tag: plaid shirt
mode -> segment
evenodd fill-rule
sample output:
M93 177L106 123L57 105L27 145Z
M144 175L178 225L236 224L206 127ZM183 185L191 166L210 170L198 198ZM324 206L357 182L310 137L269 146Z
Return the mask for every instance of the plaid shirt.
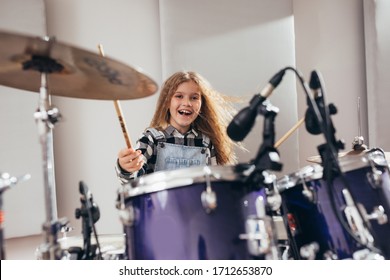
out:
M141 151L145 163L139 171L135 173L130 173L122 169L119 165L117 160L116 169L117 175L121 182L124 184L137 177L154 172L157 156L157 148L158 142L162 142L187 146L204 147L206 148L207 161L207 165L216 165L216 159L215 150L208 137L192 128L184 135L179 132L172 126L168 126L164 131L161 131L164 135L161 140L157 140L150 130L146 129L138 140L136 144L137 145L136 149Z

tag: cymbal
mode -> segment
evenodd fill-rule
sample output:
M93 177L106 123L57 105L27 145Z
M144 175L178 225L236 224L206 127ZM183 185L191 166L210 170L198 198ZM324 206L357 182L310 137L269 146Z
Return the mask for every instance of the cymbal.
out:
M152 95L157 91L158 87L154 81L142 72L120 62L58 41L53 38L45 37L36 37L19 34L11 33L0 30L0 85L36 92L40 92L41 80L41 72L47 73L49 94L59 96L78 98L108 100L123 100L140 98Z
M338 158L342 158L348 156L357 156L362 155L371 150L369 149L360 149L358 150L351 150L347 152L344 152L338 153ZM307 158L306 160L309 162L321 164L322 160L319 154L315 156L312 156ZM388 160L390 160L390 152L384 152L385 158Z
M321 164L322 160L320 155L315 155L317 156L312 156L307 158L306 160L309 162ZM344 157L350 153L350 155L355 155L362 154L362 151L356 151L352 150L348 152L344 152L338 153L338 158Z

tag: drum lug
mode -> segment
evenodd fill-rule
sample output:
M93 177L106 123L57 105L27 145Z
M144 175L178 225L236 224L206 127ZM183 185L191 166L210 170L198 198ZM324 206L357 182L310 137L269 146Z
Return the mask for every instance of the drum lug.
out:
M203 191L201 195L201 199L204 210L205 208L206 213L210 213L217 208L217 197L215 192L213 191L212 191L211 187Z
M353 253L353 257L352 255L353 260L383 260L385 259L382 255L375 252L373 252L368 249L363 249Z
M305 198L310 202L313 203L315 202L315 198L314 193L306 184L307 183L303 182L303 188L302 193Z
M300 254L302 258L310 260L314 260L316 257L317 252L318 254L319 249L319 245L317 242L314 242L310 243L301 247L300 250Z
M249 253L253 256L257 257L261 256L266 255L266 259L280 259L278 248L275 244L276 236L274 229L273 219L270 216L266 215L264 198L261 196L256 199L255 205L256 211L256 215L248 216L246 222L245 226L246 234L240 234L239 237L242 240L247 240L247 246Z
M349 226L351 230L355 235L355 236L361 240L362 244L373 244L374 240L373 236L371 235L369 231L364 224L363 218L366 219L366 212L363 206L356 205L353 200L351 195L347 189L343 189L342 191L346 204L344 211L344 213L348 222ZM357 208L358 207L362 214L361 216Z
M132 226L134 223L135 218L135 214L134 208L130 202L128 206L126 204L126 195L129 191L129 185L122 185L121 189L118 192L118 199L116 207L117 207L120 221L126 226Z
M302 194L310 203L314 203L315 201L315 196L313 190L306 184L305 177L304 179L301 173L300 176L301 174L300 178L302 182L302 188L303 186Z
M205 173L206 189L201 194L201 200L204 210L205 208L206 213L210 213L216 209L217 205L217 197L216 193L212 190L210 177L211 171L209 167L205 165L204 169Z
M374 163L371 161L370 161L372 169L372 173L368 173L366 174L368 181L372 187L373 189L377 189L381 187L382 185L382 176L383 172L375 167Z
M366 217L369 220L375 220L381 225L385 224L388 222L388 218L383 207L384 206L379 205L379 206L374 207L374 209L372 213L371 214L367 214Z
M125 207L121 207L118 209L119 217L124 226L132 226L134 223L135 217L134 213L134 209L132 205L131 204Z
M247 218L245 227L247 232L244 234L240 234L239 237L242 240L247 240L247 247L250 254L257 257L265 255L271 251L271 241L272 235L271 222L269 217L265 217L261 218L255 216L251 216Z

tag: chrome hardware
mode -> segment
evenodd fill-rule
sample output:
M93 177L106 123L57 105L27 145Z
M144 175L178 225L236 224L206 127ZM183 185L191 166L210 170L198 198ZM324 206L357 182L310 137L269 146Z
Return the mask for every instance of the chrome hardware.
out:
M347 221L351 230L355 236L361 240L362 244L373 244L374 240L373 236L371 234L368 229L364 226L363 218L360 214L353 200L351 195L347 189L343 189L342 191L346 204L344 211ZM361 205L359 206L361 210L363 210Z
M119 200L117 203L117 207L120 221L121 221L123 225L128 226L132 226L135 220L135 212L134 208L131 204L126 207L125 198L125 194L129 192L128 191L129 186L127 185L122 185L122 186L118 192Z
M374 163L371 160L370 163L372 168L372 172L366 174L368 181L369 182L373 189L377 189L381 187L382 185L382 176L383 172L375 167Z
M66 225L61 226L60 232L63 234L62 238L66 238L67 237L67 233L73 231L74 229L73 227L69 227L67 224L69 223L64 224Z
M310 260L314 260L319 250L319 245L317 242L313 242L311 243L310 243L301 247L300 250L300 254L302 258Z
M271 249L272 230L270 226L271 221L269 217L265 217L261 218L255 216L251 216L247 218L245 229L246 229L246 234L240 234L239 237L242 240L247 240L247 247L250 254L254 256L261 256L265 254L270 253Z
M4 190L6 190L15 185L19 182L24 181L25 181L31 178L31 176L30 174L26 174L18 177L12 176L8 173L4 172L5 173L0 173L0 190L1 194Z
M323 259L326 260L337 260L338 258L337 254L336 254L333 252L329 250L330 251L326 251L323 256Z
M119 218L123 225L128 226L132 226L134 222L135 218L134 209L132 205L130 205L125 208L118 209Z
M385 258L380 254L373 252L368 249L364 249L354 252L352 258L355 260L384 260Z
M267 192L267 205L272 211L276 211L280 208L282 203L282 199L277 186L277 179L275 174L265 171L263 171L262 174L264 178L264 184L268 185L271 184L273 185L272 190L272 191Z
M300 179L302 183L303 190L302 191L303 196L310 202L313 203L315 201L315 197L313 191L307 185L304 177L302 176L305 174L301 173L300 174Z
M207 166L205 166L204 168L205 174L206 188L207 189L202 192L201 196L201 200L203 207L207 213L209 213L216 209L217 205L217 198L216 193L212 190L211 183L210 174L211 176L211 169Z
M373 211L371 214L367 214L366 217L369 220L375 220L381 225L385 224L388 222L388 218L383 207L384 206L379 205L379 206L374 207Z
M276 236L272 217L266 215L266 203L263 197L259 196L255 202L256 215L252 215L247 217L245 228L246 234L240 234L239 237L242 240L247 240L247 247L250 254L254 256L261 256L265 255L265 259L280 259L278 248L275 244Z

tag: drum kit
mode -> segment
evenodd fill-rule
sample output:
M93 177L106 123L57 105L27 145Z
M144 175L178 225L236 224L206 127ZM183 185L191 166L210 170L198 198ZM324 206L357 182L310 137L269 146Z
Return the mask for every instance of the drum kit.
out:
M154 94L157 90L157 84L144 74L117 61L105 57L101 47L99 55L59 42L52 38L41 38L0 31L0 84L39 93L39 107L35 115L42 148L46 210L46 220L43 226L46 241L38 249L37 259L95 259L158 260L162 259L185 260L195 259L208 260L235 259L239 260L366 259L390 259L390 224L387 216L390 211L390 175L385 153L380 149L368 149L360 142L355 145L353 151L338 155L336 167L330 164L326 146L319 147L320 156L308 158L310 164L293 173L279 177L273 172L281 169L276 150L282 141L274 142L274 136L264 133L263 144L254 160L232 166L203 166L167 171L160 171L140 177L118 188L117 210L124 229L123 235L97 235L93 225L99 219L100 213L87 187L80 181L81 208L76 211L83 220L83 237L57 237L58 233L67 230L67 219L57 219L54 182L52 130L60 118L59 110L50 104L50 95L91 99L114 100L127 145L131 147L119 105L118 100L139 98ZM265 117L265 125L272 133L274 120L277 112L274 107L264 105L257 111ZM26 180L28 176L17 178L4 173L0 178L1 193L19 181ZM283 137L283 141L303 123L303 119ZM325 137L335 143L335 138Z

